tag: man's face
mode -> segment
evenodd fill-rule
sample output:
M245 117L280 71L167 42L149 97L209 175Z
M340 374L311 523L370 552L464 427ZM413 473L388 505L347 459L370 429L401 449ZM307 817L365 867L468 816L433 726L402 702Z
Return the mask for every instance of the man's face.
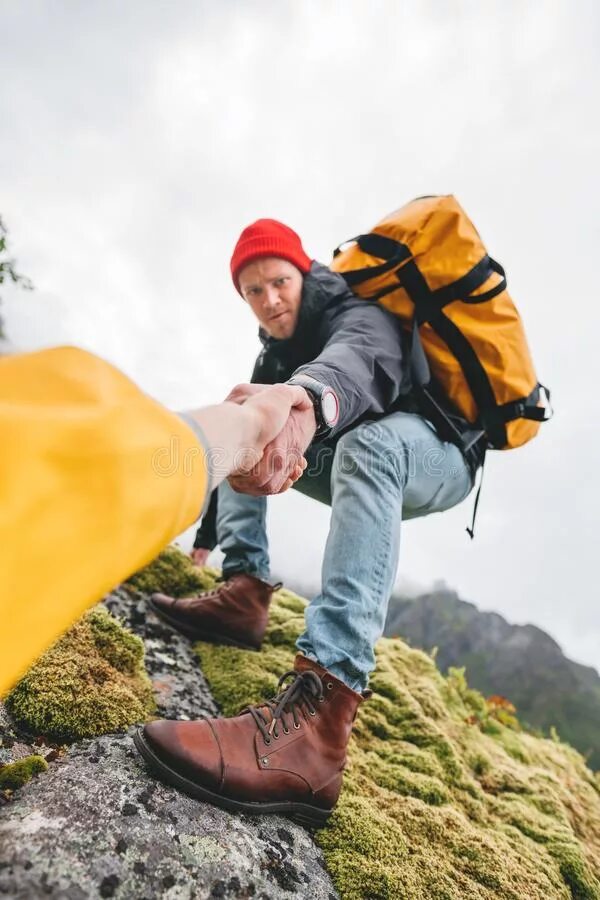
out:
M303 276L299 269L288 261L273 256L254 261L243 268L240 273L238 279L241 294L248 303L263 329L272 337L279 339L291 338L296 328L300 309L303 283Z

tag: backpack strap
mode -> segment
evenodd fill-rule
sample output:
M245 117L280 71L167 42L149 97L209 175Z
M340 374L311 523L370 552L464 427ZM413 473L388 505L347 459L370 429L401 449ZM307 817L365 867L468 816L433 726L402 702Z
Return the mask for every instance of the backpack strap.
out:
M463 276L450 284L432 291L429 287L413 259L402 267L397 273L398 280L415 304L416 313L420 322L431 321L440 314L445 306L457 300L470 304L477 304L489 301L507 289L507 281L504 268L487 254ZM499 283L481 294L473 295L473 291L482 286L494 272L502 276Z
M368 234L360 235L344 243L356 242L360 249L365 253L385 261L381 265L363 268L342 273L349 287L354 287L370 279L391 271L411 257L410 249L405 245L391 238L373 232ZM337 247L334 251L334 258L339 255L344 244Z
M414 259L410 259L397 274L398 279L414 304L415 310L415 327L428 323L447 345L459 363L477 405L479 411L497 408L496 399L489 378L474 349L461 331L446 314L443 307L455 299L464 299L455 295L457 291L454 285L448 285L436 298L436 292L430 290ZM473 290L485 282L493 270L490 258L486 255L480 262L458 281ZM506 441L506 429L505 422L485 423L480 418L475 426L485 429L491 446L502 447ZM505 278L501 288L505 289Z
M479 503L482 487L486 456L486 452L484 449L484 453L481 466L481 471L479 484L475 498L473 510L471 526L465 529L473 541L474 537L474 532L476 519Z
M505 270L501 265L490 257L486 255L465 275L448 285L434 290L431 295L441 307L454 300L461 300L467 303L475 304L485 302L497 296L507 288L507 282ZM472 292L482 285L493 273L501 275L501 280L497 285L485 292L471 297Z
M483 411L480 416L483 426L493 428L507 423L518 418L523 418L540 422L548 422L552 417L554 412L551 403L551 391L539 382L532 392L527 397L508 402ZM542 390L545 395L545 406L538 406Z
M414 387L425 400L427 407L426 413L433 423L442 438L456 444L465 454L486 433L484 429L477 427L463 431L459 430L443 408L439 404L427 387L431 381L431 374L427 358L422 343L417 322L414 318L411 335L409 364Z

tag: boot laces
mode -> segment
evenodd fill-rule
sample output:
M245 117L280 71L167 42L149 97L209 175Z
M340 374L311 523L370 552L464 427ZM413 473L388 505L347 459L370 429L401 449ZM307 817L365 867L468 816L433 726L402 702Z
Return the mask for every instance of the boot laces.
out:
M324 701L323 685L320 677L314 671L307 671L300 673L294 670L290 670L280 677L278 684L278 694L272 699L260 705L247 707L247 711L252 715L267 745L273 736L276 740L279 736L279 724L286 735L289 731L289 717L293 718L293 726L297 729L301 727L298 716L299 710L306 709L311 717L316 714L315 702ZM290 683L280 691L286 681L291 678Z

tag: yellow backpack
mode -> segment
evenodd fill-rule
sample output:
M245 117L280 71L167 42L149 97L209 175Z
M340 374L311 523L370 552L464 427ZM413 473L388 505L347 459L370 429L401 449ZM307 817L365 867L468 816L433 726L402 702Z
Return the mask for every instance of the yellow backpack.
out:
M540 423L551 417L549 391L537 381L521 319L508 292L504 269L489 256L474 226L453 195L417 198L384 219L370 233L356 237L335 251L331 269L343 275L356 296L379 301L412 330L411 366L415 382L434 409L444 415L428 388L432 376L458 412L474 427L469 445L485 433L489 448L510 449L526 443L538 433Z

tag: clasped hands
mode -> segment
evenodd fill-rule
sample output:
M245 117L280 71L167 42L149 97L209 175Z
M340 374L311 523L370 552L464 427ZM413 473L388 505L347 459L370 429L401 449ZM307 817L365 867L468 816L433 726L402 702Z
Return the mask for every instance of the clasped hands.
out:
M226 398L226 402L244 405L251 397L250 404L260 404L265 420L265 433L269 438L262 452L249 449L243 461L228 478L230 484L235 491L256 496L282 493L301 477L307 464L304 454L316 431L316 420L312 402L307 392L302 388L282 385L278 388L261 384L240 384L235 386ZM293 391L295 400L283 425L277 395L278 391Z

